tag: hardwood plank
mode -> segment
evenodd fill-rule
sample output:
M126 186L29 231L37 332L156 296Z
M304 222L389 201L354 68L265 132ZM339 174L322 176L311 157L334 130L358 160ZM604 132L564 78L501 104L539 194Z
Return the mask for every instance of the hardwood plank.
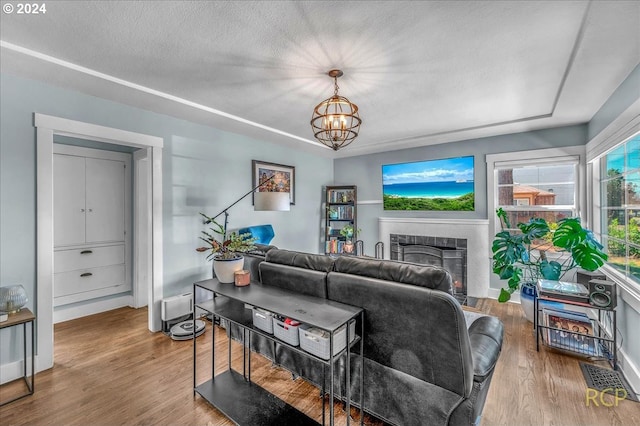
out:
M162 333L152 333L147 330L147 309L124 308L55 325L55 368L36 374L36 393L0 408L1 425L182 425L231 426L232 422L192 391L192 341L172 341ZM640 404L630 401L620 401L616 407L612 396L605 396L604 401L611 407L586 405L586 386L578 363L581 359L544 348L536 352L532 324L525 320L519 305L498 303L494 300L480 299L476 307L479 311L500 317L505 322L505 341L483 413L482 425L621 425L640 424ZM291 380L291 374L257 354L252 359L252 380L319 422L322 414L318 389L301 379ZM198 384L206 380L211 367L210 351L214 334L217 353L226 355L216 357L216 372L227 369L226 354L228 341L224 331L207 323L207 332L197 339ZM232 341L232 365L241 372L242 361L240 345ZM336 425L346 425L346 416L340 403L335 403ZM5 399L20 382L0 386L0 397ZM382 422L366 416L366 425L383 426ZM353 417L359 419L357 410L352 410Z

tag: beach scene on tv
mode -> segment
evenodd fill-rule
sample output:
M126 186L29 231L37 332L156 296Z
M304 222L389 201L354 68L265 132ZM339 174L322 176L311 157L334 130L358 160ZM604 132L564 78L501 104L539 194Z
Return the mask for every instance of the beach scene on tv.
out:
M429 210L452 211L474 211L474 156L385 165L382 166L383 190L383 202L384 210Z

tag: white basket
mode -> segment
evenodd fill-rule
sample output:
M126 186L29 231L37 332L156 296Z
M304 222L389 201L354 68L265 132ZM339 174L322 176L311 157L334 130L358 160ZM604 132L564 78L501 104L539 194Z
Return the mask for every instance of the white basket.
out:
M304 350L321 358L326 360L330 358L329 337L329 333L320 329L314 328L304 324L299 327L299 333L300 347ZM333 353L334 355L343 350L346 346L346 326L343 326L334 333L333 346ZM349 332L351 341L355 340L355 322L353 319L349 324Z
M256 327L268 333L273 334L273 323L272 321L273 313L265 310L254 307L252 310L253 324Z
M300 325L294 325L286 324L274 316L273 319L273 332L274 336L283 341L291 345L295 346L299 345L299 330Z

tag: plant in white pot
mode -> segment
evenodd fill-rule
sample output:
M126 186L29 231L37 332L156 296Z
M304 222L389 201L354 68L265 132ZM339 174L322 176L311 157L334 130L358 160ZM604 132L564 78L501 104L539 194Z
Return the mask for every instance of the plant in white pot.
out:
M214 273L219 282L224 283L234 283L234 273L243 269L244 263L244 256L241 254L255 249L254 243L257 238L251 238L250 233L242 234L231 232L227 238L225 228L213 219L202 213L199 214L205 218L207 223L213 224L209 231L202 231L203 236L199 238L208 245L195 249L199 252L209 252L207 259L212 259ZM222 237L217 239L216 234Z
M594 271L603 265L608 255L602 251L603 247L595 238L591 231L582 227L579 218L564 218L555 223L549 223L543 218L533 218L526 222L517 224L520 233L509 232L512 227L505 211L500 207L496 213L501 222L502 230L495 235L492 246L493 258L493 272L503 279L507 280L507 288L502 288L499 297L499 302L507 302L513 293L522 287L522 295L533 297L533 292L538 279L561 280L566 273L579 267L589 271ZM524 311L528 319L533 320L532 303L530 313Z

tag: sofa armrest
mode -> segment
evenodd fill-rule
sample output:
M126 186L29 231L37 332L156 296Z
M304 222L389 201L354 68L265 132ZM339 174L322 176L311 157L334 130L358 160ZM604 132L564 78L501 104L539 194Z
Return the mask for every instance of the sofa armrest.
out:
M498 318L490 316L484 316L475 320L468 329L474 369L474 380L480 382L486 379L494 369L501 350L504 333L504 328L503 324Z

